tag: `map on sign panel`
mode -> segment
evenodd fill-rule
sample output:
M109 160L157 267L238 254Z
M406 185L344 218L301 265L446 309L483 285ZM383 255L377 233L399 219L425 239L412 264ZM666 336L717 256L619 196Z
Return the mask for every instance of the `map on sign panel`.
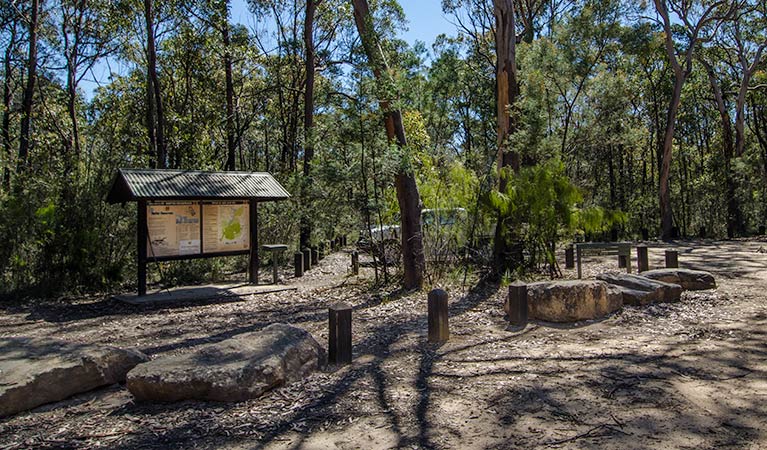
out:
M210 253L246 250L250 248L249 235L249 204L242 202L205 202L203 206L203 253Z

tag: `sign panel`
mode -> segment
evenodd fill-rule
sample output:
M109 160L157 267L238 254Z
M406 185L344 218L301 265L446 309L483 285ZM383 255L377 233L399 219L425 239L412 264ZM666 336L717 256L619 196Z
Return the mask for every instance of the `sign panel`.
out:
M200 204L193 202L176 202L172 203L156 202L147 205L147 225L148 231L147 258L199 254L201 245L200 236Z
M211 253L250 250L249 209L249 203L240 201L213 201L211 202L203 202L202 206L203 216L203 253Z

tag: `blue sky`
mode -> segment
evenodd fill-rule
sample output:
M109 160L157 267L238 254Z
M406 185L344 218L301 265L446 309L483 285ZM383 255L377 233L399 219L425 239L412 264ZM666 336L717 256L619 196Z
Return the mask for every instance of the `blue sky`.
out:
M437 35L443 33L449 35L456 35L455 27L441 11L441 0L399 0L407 19L407 29L400 37L412 45L417 41L423 41L429 50ZM254 19L247 6L247 0L232 0L232 22L241 23L251 30L255 24ZM80 85L88 98L92 98L93 92L98 84L87 75ZM105 62L94 67L95 75L103 82L107 82L110 66ZM119 71L120 67L112 61L111 70Z
M408 20L408 30L401 37L412 45L418 39L430 46L438 34L443 33L450 35L455 34L455 28L446 18L441 9L441 0L399 0ZM247 0L232 0L232 20L246 26L253 25L252 17L247 7Z

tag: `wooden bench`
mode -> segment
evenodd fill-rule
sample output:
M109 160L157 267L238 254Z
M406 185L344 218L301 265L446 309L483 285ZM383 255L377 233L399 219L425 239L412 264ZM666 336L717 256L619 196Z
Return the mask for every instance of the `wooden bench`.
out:
M578 279L582 279L581 257L587 255L617 255L620 259L621 257L625 258L627 273L631 273L631 259L630 255L631 251L631 244L627 242L618 242L614 243L579 243L575 244L576 257L577 273Z

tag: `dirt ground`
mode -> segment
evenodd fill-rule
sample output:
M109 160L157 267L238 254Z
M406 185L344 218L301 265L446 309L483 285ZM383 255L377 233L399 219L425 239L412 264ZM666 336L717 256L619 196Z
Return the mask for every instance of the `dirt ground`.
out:
M101 389L0 421L0 448L316 448L367 449L390 448L691 448L767 448L767 240L738 241L698 241L673 243L680 251L680 266L713 271L720 287L716 290L685 294L679 303L626 308L604 320L566 326L533 322L522 330L509 329L501 307L505 288L488 284L465 290L449 286L451 339L440 347L426 343L426 292L402 295L371 292L372 269L364 267L361 277L347 276L349 257L344 251L327 257L304 278L286 280L298 290L257 296L236 301L156 307L123 305L109 299L84 299L71 305L37 302L22 306L0 306L0 336L47 336L75 341L136 348L153 357L184 351L280 321L307 328L322 345L327 346L327 306L339 300L354 305L354 364L318 373L252 401L232 404L197 402L170 404L136 404L122 385ZM591 258L584 266L585 277L618 266L611 258ZM650 266L662 266L663 249L660 244L650 249Z

